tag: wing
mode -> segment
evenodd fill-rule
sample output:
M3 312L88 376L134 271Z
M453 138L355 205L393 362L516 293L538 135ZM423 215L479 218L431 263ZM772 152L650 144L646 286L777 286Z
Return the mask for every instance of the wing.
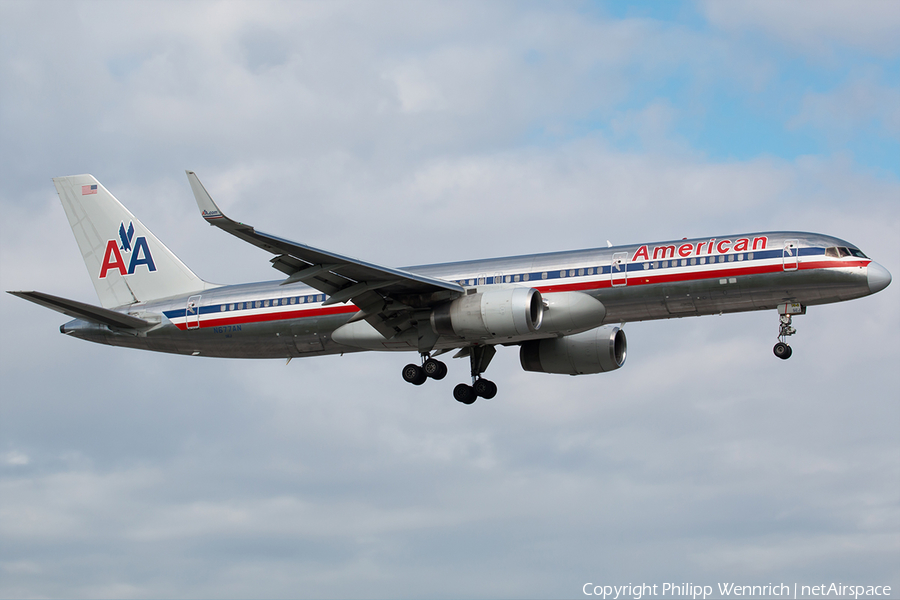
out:
M350 301L361 310L352 320L365 319L383 335L388 338L410 327L410 314L413 310L426 308L466 293L465 289L454 282L423 276L397 269L381 266L288 240L258 231L252 226L235 221L224 215L192 171L186 171L194 195L202 215L207 222L275 255L270 261L274 267L287 275L282 285L301 282L328 295L325 305Z

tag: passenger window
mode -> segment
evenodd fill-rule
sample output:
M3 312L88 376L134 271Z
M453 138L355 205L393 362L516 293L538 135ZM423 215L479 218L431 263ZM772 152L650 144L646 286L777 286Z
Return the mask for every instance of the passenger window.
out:
M696 265L696 258L691 258L690 260L690 264L693 266Z
M738 254L737 256L737 260L739 261L743 261L744 257L744 255L742 254Z
M520 275L515 275L514 278L514 282L519 282L520 280Z
M754 254L749 252L747 256L748 260L753 260L754 258Z
M687 259L682 259L681 262L681 266L687 266Z
M530 276L527 272L525 275L524 273L523 280L525 281L529 281L530 277Z
M644 270L648 270L650 268L650 264L648 263L643 263L643 268Z
M728 262L733 262L734 260L734 255L728 255Z
M567 271L563 270L561 271L560 272L560 277L562 278L566 277L566 272Z
M706 259L705 257L701 257L699 260L700 264L702 265L706 263Z
M569 276L575 276L575 270L573 269L569 271Z
M543 272L542 275L542 279L546 279L548 278L548 274L547 272Z

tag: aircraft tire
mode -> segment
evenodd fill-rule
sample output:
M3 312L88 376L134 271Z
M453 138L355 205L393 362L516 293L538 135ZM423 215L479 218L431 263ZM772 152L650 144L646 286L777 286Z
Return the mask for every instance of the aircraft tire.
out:
M402 376L404 380L414 385L422 385L427 380L427 376L424 370L420 366L413 364L407 364L402 371Z
M774 346L773 351L775 355L779 358L784 360L788 359L792 355L792 351L791 347L787 343L779 342Z
M484 379L478 379L474 385L474 390L477 396L487 399L491 399L496 396L498 390L496 384L491 381Z
M465 384L460 383L454 388L453 395L456 400L464 404L471 405L477 399L477 395L473 387Z
M439 380L443 379L448 373L448 368L445 363L429 357L424 363L422 367L427 376L433 378L431 379Z

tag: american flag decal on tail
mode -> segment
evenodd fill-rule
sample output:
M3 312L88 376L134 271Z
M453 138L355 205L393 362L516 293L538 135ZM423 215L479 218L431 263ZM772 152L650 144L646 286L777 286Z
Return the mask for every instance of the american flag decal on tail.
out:
M98 186L95 184L91 185L82 185L82 195L86 195L97 194L97 190Z

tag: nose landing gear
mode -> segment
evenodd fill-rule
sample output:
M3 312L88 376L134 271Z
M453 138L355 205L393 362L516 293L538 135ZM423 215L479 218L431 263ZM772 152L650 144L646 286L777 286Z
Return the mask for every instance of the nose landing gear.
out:
M778 342L773 349L774 354L779 358L786 360L792 355L792 348L786 343L782 342Z
M792 356L792 349L787 343L787 337L796 334L796 330L792 325L792 315L797 314L805 314L807 308L797 303L788 303L777 306L780 318L779 333L778 337L779 341L774 347L773 351L776 356L781 359L786 360Z

